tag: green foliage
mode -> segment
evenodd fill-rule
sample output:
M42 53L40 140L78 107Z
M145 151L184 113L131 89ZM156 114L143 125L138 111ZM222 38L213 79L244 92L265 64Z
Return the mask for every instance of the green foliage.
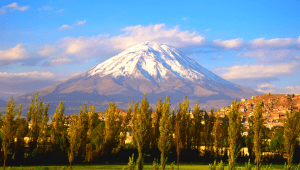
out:
M72 163L75 157L78 153L79 148L82 143L81 144L80 138L81 138L80 134L82 133L83 127L83 123L79 116L74 113L71 118L71 122L70 122L68 135L69 147L68 157L69 159L70 169L72 169Z
M234 169L236 162L237 157L241 146L239 146L239 141L241 134L241 118L240 113L238 109L239 107L239 103L237 103L236 98L232 103L231 110L228 115L229 121L229 125L228 129L229 135L228 134L229 146L229 166L231 170Z
M197 102L193 107L193 114L194 118L192 123L194 126L192 127L193 131L193 135L191 137L193 138L192 142L193 140L193 148L197 148L198 149L201 145L201 135L202 127L201 123L202 119L202 115L199 105L199 100L197 100Z
M116 152L117 149L120 144L120 138L122 119L120 119L119 114L120 113L116 111L116 107L114 102L112 103L110 103L109 107L106 111L105 114L105 124L104 147L104 153L106 154L114 152Z
M158 141L158 147L161 153L161 170L164 170L165 168L166 156L168 152L171 147L172 134L171 133L171 127L170 104L170 100L168 96L167 96L166 100L167 101L162 104L162 113L161 118L159 124L159 131L160 133Z
M275 167L272 167L272 164L268 165L267 165L265 169L266 170L275 170Z
M133 127L133 134L135 143L138 150L139 155L137 160L138 168L139 170L143 169L143 161L144 157L143 156L146 150L149 149L150 143L150 131L152 126L151 121L152 108L150 108L149 103L144 95L144 99L142 99L140 108L138 108L138 103L135 104L134 109Z
M155 158L154 157L153 166L153 170L158 170L159 168L158 160Z
M255 111L253 115L253 119L254 133L254 140L253 138L254 144L254 148L255 158L257 166L257 169L260 169L260 165L262 149L262 141L263 135L262 131L263 123L262 106L262 101L260 100L256 102Z
M12 97L7 104L7 111L0 120L1 131L0 136L1 150L3 155L0 159L4 162L17 163L30 162L36 159L38 163L44 163L52 161L57 161L61 158L71 164L74 160L80 162L90 162L94 159L104 161L111 159L120 151L124 153L133 151L137 148L138 156L136 163L129 159L129 165L134 169L144 169L143 161L146 154L150 159L156 157L154 167L164 170L170 167L166 164L167 158L176 159L172 154L177 153L177 165L179 169L179 156L182 150L182 160L188 160L194 162L194 158L198 159L200 146L205 146L207 152L215 153L215 157L218 161L224 155L223 160L227 158L227 148L229 148L229 169L235 169L236 161L241 145L247 146L251 158L252 150L256 153L256 162L260 163L260 154L265 146L263 139L272 139L268 148L271 152L282 154L286 152L288 157L286 169L292 169L291 163L296 142L300 129L298 121L300 117L300 112L287 113L284 126L270 130L262 125L262 118L261 101L257 102L255 113L249 122L253 124L250 128L251 134L245 138L241 138L241 118L238 108L239 104L235 100L227 117L221 119L218 110L215 114L213 109L208 113L199 109L199 100L193 107L193 113L190 112L189 102L186 95L183 102L179 103L175 115L175 109L170 110L170 99L167 95L166 101L158 100L154 113L147 100L146 96L132 108L132 101L128 107L128 111L123 114L117 108L115 103L111 103L106 111L105 121L99 120L94 106L82 106L78 115L74 114L69 127L65 125L65 119L64 112L65 106L63 102L59 103L49 128L48 123L49 119L48 114L49 105L38 99L38 92L31 102L26 120L21 117L22 110L21 105L16 109ZM125 146L126 132L132 132L132 143ZM209 166L215 169L224 169L223 162L216 163ZM250 169L251 165L249 161L244 167ZM29 143L25 142L24 137L30 137ZM207 157L208 159L201 159L202 162L208 160L214 157ZM160 161L158 164L159 154L160 150ZM272 169L271 165L266 169ZM225 152L221 151L224 146Z
M14 122L13 122L16 112L14 109L15 109L15 103L12 97L11 97L8 102L7 105L7 110L6 114L4 114L2 118L3 122L2 133L3 133L2 144L2 148L4 155L3 165L3 169L5 169L5 166L8 153L13 149L14 135Z
M300 125L299 125L298 121L300 117L300 111L298 112L292 112L290 113L286 112L286 117L284 123L284 145L287 156L288 167L286 168L291 169L295 146L297 137L298 137L300 129Z
M174 160L171 164L171 166L169 170L175 170L175 162Z
M209 164L209 169L212 170L224 170L224 166L222 160L217 164L215 159L214 164Z
M250 161L250 159L249 159L247 164L245 161L245 166L244 170L251 170L252 169L252 165Z
M220 149L223 148L222 137L224 134L223 132L222 134L223 128L223 122L218 112L217 113L215 119L214 125L213 128L213 134L214 142L213 142L215 149L215 156L217 159L220 154Z

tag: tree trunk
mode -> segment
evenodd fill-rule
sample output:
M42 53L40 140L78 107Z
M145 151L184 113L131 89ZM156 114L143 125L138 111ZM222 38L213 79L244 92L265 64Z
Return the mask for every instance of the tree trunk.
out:
M4 156L3 169L5 169L6 159L7 159L7 155Z
M179 170L179 154L177 152L177 170Z
M257 159L257 170L259 170L259 161Z
M165 164L165 159L164 152L162 152L161 155L161 170L164 170L165 168L164 162Z
M72 170L71 162L70 161L69 169Z

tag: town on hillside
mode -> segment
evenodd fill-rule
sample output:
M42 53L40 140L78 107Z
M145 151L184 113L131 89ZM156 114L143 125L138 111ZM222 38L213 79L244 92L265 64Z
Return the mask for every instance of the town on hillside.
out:
M239 111L241 112L242 118L242 123L244 127L249 128L249 119L254 112L256 103L259 99L263 101L263 106L262 108L264 120L264 125L269 128L283 126L283 121L285 117L286 112L297 111L299 110L300 106L300 94L272 94L268 93L260 96L252 96L252 98L248 100L244 98L240 100ZM231 106L226 106L228 107L221 108L219 112L222 117L226 117L224 116L227 115L230 110Z

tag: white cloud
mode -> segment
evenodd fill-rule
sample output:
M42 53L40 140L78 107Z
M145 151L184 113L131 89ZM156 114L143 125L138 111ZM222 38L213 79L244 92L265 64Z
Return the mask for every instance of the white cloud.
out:
M219 39L213 41L215 45L231 49L232 48L238 48L242 46L244 44L242 39L240 38L236 38L238 39L234 39L222 41Z
M297 43L300 43L300 35L297 39Z
M45 10L52 10L52 7L50 6L45 6L40 8L39 7L38 11Z
M37 78L40 79L49 79L54 78L54 74L50 72L43 72L36 71L32 72L28 72L14 73L0 72L0 77L6 78L21 77Z
M50 45L45 45L43 50L42 50L37 53L42 56L50 56L56 52L56 48Z
M282 49L280 50L269 50L263 49L265 50L257 50L244 53L240 53L236 54L239 56L246 57L256 57L261 61L272 61L276 60L279 61L287 58L291 58L297 55L297 51L295 50Z
M66 24L64 25L63 25L58 29L60 30L65 29L69 29L73 27L71 26L70 26Z
M81 25L87 22L86 21L86 20L82 21L77 22L77 25Z
M55 12L59 13L63 13L61 12L65 11L65 9L61 9Z
M188 19L189 18L185 17L181 19L184 20L184 21Z
M11 61L25 59L29 57L29 55L26 50L27 49L23 48L22 44L19 44L14 47L10 49L6 50L0 50L0 61Z
M209 28L204 31L206 33L211 31L211 29Z
M72 62L72 60L66 57L62 57L64 58L57 58L50 61L50 65L53 66L63 65L68 64Z
M267 40L266 40L263 38L257 38L259 39L254 39L254 40L250 42L251 46L256 48L259 47L284 47L288 46L292 44L293 40L292 38L278 38Z
M108 38L108 35L100 35L92 37L66 37L60 40L64 43L59 47L65 48L65 53L75 55L78 57L88 57L98 55L104 56L111 52L115 53L138 44L148 41L152 41L158 43L162 43L171 45L177 48L191 46L195 46L203 44L205 38L199 35L195 32L184 31L180 31L178 26L169 29L165 27L165 24L155 24L157 25L142 26L140 25L128 27L121 30L126 32L121 35Z
M0 14L5 14L6 13L6 9L9 8L12 10L16 10L23 11L27 10L30 8L27 6L19 6L15 1L14 3L1 7L0 12Z
M257 89L255 90L265 93L282 94L300 94L300 86L293 86L281 87L277 86L271 85L267 87L260 87Z
M242 79L266 78L275 77L281 75L285 75L295 73L295 69L299 64L295 62L291 62L293 63L288 63L272 65L264 66L266 65L237 65L230 67L219 68L215 70L218 71L225 71L225 73L220 74L220 76L227 80Z
M262 84L257 87L261 88L265 88L268 87L266 88L274 87L275 87L275 86L268 83L266 84Z

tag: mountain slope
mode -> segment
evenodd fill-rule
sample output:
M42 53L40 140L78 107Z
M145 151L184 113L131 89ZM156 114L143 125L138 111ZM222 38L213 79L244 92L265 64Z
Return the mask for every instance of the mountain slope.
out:
M210 107L218 105L220 107L228 105L235 98L250 97L254 95L262 94L252 89L240 86L225 80L199 65L197 62L181 54L179 51L172 47L164 44L160 45L150 42L146 42L130 48L83 73L72 78L64 82L39 90L39 96L43 98L45 102L51 103L50 110L54 110L60 100L66 101L66 113L77 112L80 105L86 103L91 104L95 104L97 110L105 110L109 102L114 101L120 109L126 109L129 99L139 101L146 92L147 98L153 105L156 103L157 97L171 95L171 103L174 107L187 94L193 105L198 98L204 107L210 110ZM21 96L15 100L19 103L28 103L34 96L35 92Z
M1 99L0 100L0 106L2 106L6 105L7 102Z

